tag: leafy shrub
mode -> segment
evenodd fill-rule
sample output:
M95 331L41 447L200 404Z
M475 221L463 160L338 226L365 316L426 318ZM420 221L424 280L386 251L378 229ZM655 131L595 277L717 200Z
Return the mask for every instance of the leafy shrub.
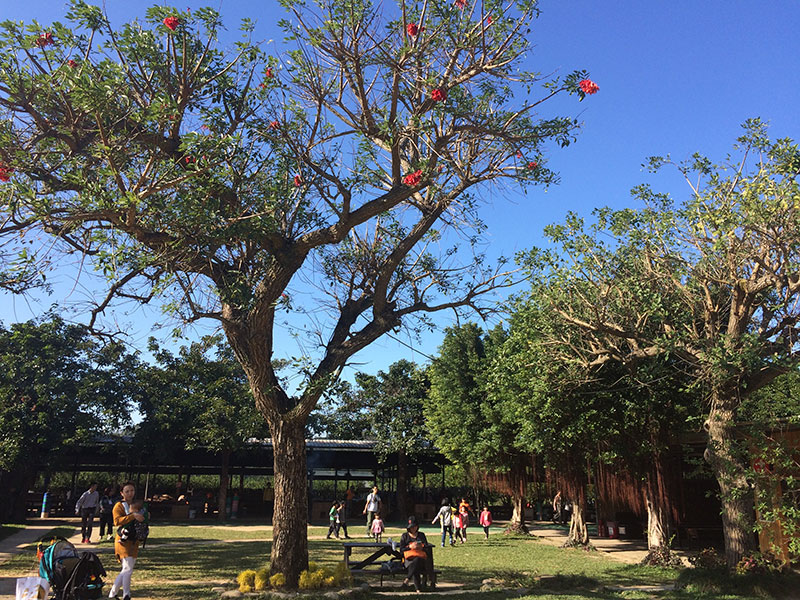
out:
M254 587L255 591L262 591L266 589L270 586L270 578L269 571L266 567L262 569L257 571L254 580Z
M237 577L237 582L239 585L239 591L243 593L253 592L255 585L255 580L257 572L253 569L242 571Z
M683 564L680 558L676 556L669 546L660 546L649 551L639 564L646 566L652 566L670 568L681 568Z
M276 573L269 578L269 583L272 588L280 588L286 586L286 579L283 573Z
M697 555L689 558L689 562L697 569L712 570L717 570L724 569L726 566L725 558L720 555L714 548L705 548Z
M333 570L327 567L317 567L317 563L309 562L309 569L301 572L298 584L298 587L303 590L350 585L352 582L352 576L344 562L339 562ZM312 566L317 568L312 570Z
M755 574L778 573L784 570L785 566L784 562L771 554L757 552L752 555L743 557L736 566L736 572L740 575Z

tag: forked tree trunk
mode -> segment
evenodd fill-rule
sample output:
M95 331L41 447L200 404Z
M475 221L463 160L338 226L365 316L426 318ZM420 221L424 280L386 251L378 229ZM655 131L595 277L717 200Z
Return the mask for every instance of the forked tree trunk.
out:
M585 519L584 508L584 503L576 501L571 505L573 506L567 545L588 545L589 541L588 531Z
M710 413L705 425L708 435L708 440L705 456L717 480L720 490L726 562L729 569L733 570L742 557L752 554L756 549L753 512L754 508L754 498L752 489L746 479L747 466L737 452L734 427L736 399L730 393L726 394L716 390L712 393Z
M227 496L227 492L229 485L229 468L231 451L221 451L221 461L220 484L218 495L218 503L219 509L218 516L218 520L222 522L226 520Z
M293 588L297 586L300 573L308 567L307 521L308 513L306 460L305 428L303 422L281 420L269 424L272 436L274 459L274 498L273 539L271 551L270 572L274 574L279 572L284 574L288 586Z

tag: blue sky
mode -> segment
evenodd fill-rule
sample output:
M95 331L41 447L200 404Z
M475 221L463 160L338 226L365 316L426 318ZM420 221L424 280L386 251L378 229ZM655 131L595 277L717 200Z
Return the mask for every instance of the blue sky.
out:
M729 151L744 119L758 116L770 122L772 136L800 139L800 35L800 1L745 2L738 0L635 0L604 2L584 0L541 0L542 14L530 33L535 47L528 66L545 74L556 72L566 74L577 68L587 69L601 90L579 104L574 96L549 104L544 113L577 116L584 124L577 142L567 149L552 149L549 166L561 174L562 183L549 189L533 188L524 197L494 189L485 194L489 204L482 214L489 228L487 253L506 256L542 242L541 231L546 224L561 220L568 209L586 215L596 206L607 205L618 207L632 205L628 190L644 181L679 198L688 192L676 176L646 174L640 165L648 155L669 153L678 160L698 151L719 160ZM257 21L259 38L280 40L274 21L282 11L278 3L224 0L219 5L228 28L235 30L238 19L246 15ZM360 370L375 372L401 357L424 362L424 354L435 354L442 333L427 335L416 353L391 341L380 341L356 358ZM59 0L0 1L0 18L48 21L61 18L65 10ZM31 318L61 298L54 296L37 303L7 296L0 297L0 319L6 323ZM107 0L107 11L115 22L143 15L152 2ZM150 333L151 315L120 316L119 321L131 323L132 339L142 347L148 336L166 337L167 331ZM184 0L178 7L199 7L205 4ZM67 292L73 283L65 282Z

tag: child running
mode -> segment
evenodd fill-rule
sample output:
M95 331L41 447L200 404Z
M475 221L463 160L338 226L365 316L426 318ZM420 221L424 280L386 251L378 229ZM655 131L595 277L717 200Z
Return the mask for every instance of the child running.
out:
M482 511L479 517L479 524L483 527L486 541L489 537L489 529L492 523L492 516L487 506L484 506Z
M435 524L438 519L440 522L442 536L441 541L441 546L444 547L446 538L448 533L451 547L455 545L453 536L452 513L448 498L442 500L441 508L431 523Z
M371 526L371 532L374 537L375 541L379 543L382 541L382 534L384 530L384 524L381 518L379 513L376 513Z

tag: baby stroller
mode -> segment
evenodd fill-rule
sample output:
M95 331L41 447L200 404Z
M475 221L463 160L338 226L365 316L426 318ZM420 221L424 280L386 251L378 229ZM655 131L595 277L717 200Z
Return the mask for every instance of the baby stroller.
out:
M44 543L40 541L37 554L40 558L39 568L40 576L48 580L52 587L56 600L94 600L101 597L104 583L102 577L107 574L100 560L94 553L86 551L79 552L72 543L63 538L54 538L48 547L44 547Z

